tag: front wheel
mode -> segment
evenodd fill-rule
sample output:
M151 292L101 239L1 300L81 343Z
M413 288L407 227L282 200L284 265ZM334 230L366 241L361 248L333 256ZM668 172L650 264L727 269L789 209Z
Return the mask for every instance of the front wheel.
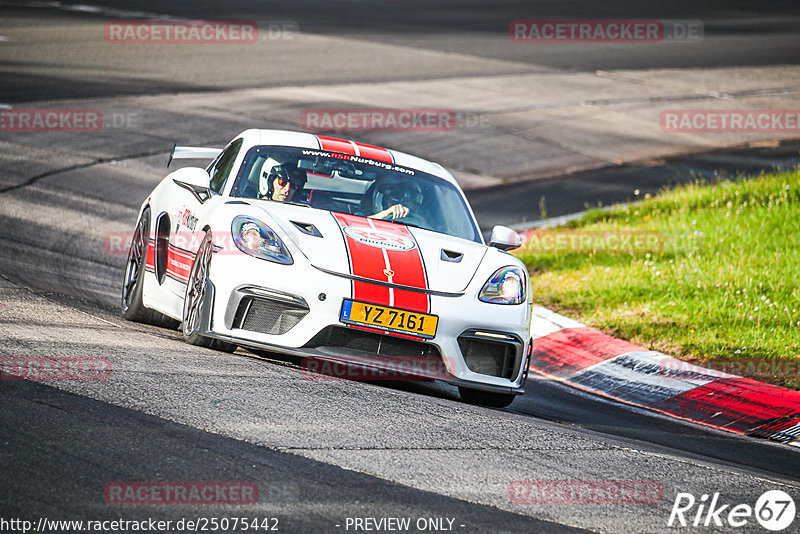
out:
M511 394L487 392L463 387L459 387L459 393L463 401L471 404L475 404L498 408L508 407L513 401L516 395Z
M154 310L144 307L142 298L146 258L149 242L150 216L150 208L145 208L137 224L130 246L126 265L121 298L121 312L124 319L173 329L177 328L179 322Z
M208 275L213 249L211 232L206 232L195 257L186 290L182 318L182 331L186 342L193 345L213 348L226 352L232 352L236 350L236 345L210 338L201 334L202 307L206 296Z

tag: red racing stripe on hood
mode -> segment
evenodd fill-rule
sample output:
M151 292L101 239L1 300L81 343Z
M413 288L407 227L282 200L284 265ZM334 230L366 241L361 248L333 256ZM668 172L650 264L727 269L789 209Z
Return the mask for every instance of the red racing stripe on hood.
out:
M397 284L427 289L428 287L424 265L418 245L412 251L387 251L390 265L394 275L392 281ZM414 311L429 312L429 296L423 293L395 289L395 306ZM413 237L405 226L400 229L412 239Z
M343 233L349 256L351 273L357 276L379 281L427 289L427 280L423 262L419 248L413 236L406 227L380 220L336 213L334 215ZM425 313L429 312L430 306L428 294L381 286L364 282L354 281L353 286L353 299Z

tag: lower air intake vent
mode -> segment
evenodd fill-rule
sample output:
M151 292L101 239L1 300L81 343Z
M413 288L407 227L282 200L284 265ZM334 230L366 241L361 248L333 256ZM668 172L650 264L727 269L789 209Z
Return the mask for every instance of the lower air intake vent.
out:
M435 345L427 343L353 329L332 326L326 328L308 343L305 347L322 347L339 348L351 351L358 351L383 356L418 357L432 357L438 360L440 356L438 349Z
M325 357L329 357L350 362L357 366L362 365L390 372L391 379L403 380L413 377L435 380L447 380L452 377L436 346L428 343L400 338L394 336L368 332L352 328L329 326L324 329L303 347L313 349Z
M292 303L262 298L251 297L242 300L234 320L234 327L256 332L275 335L283 335L291 329L309 312L308 308Z
M519 351L516 344L510 342L494 341L479 339L470 335L463 335L458 338L458 344L466 364L470 371L481 374L510 379L515 369Z

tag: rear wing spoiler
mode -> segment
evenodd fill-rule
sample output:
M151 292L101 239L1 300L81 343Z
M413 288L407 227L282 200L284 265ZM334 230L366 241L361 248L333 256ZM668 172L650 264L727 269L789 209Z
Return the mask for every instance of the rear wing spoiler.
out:
M192 147L174 145L167 166L168 168L173 159L214 159L222 152L222 148Z

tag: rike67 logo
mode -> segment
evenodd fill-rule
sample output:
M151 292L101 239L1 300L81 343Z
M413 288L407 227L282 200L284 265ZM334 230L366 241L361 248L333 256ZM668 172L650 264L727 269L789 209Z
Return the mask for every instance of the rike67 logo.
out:
M716 492L712 495L704 494L698 499L691 493L677 493L667 524L668 527L727 527L739 528L751 523L753 518L765 529L772 531L782 531L793 523L796 512L794 500L786 492L779 490L769 490L762 494L757 500L754 507L747 504L739 504L733 505L720 503L720 493Z

